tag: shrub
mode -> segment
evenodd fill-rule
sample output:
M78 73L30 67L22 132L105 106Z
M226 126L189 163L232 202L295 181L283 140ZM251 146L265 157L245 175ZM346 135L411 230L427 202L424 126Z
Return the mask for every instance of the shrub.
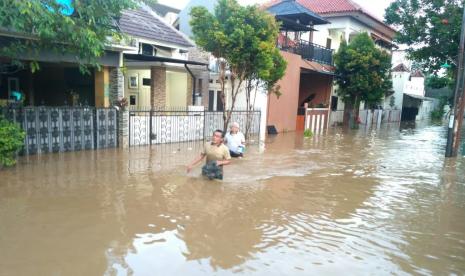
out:
M16 154L22 147L24 143L25 134L23 130L16 124L8 121L0 116L0 166L11 166L16 164Z
M306 129L304 132L304 137L308 138L313 136L313 132L309 129Z

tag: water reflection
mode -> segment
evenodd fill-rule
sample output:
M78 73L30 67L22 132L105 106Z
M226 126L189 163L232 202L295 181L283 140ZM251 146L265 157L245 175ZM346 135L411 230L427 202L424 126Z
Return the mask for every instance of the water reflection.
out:
M268 139L263 153L259 148L249 148L247 157L225 168L225 182L206 181L199 177L199 169L186 176L184 165L197 154L201 147L199 143L134 148L129 151L109 150L72 153L34 157L22 160L18 167L0 172L0 268L5 275L53 274L118 275L167 275L244 274L277 275L337 274L351 271L355 274L405 274L462 274L465 270L465 184L463 159L444 160L445 129L440 126L402 126L388 125L381 128L345 132L335 129L324 135L308 139L292 134L281 135Z

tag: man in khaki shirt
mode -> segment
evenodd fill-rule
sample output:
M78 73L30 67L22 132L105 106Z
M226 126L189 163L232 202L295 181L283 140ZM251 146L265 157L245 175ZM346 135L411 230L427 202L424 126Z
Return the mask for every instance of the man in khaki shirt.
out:
M223 143L223 131L219 130L215 130L213 134L212 141L211 143L206 143L204 148L201 153L200 156L193 160L187 167L187 172L191 171L193 167L206 157L206 166L218 166L220 170L220 175L214 178L222 179L222 169L223 165L227 165L231 163L230 162L231 157L228 149ZM202 172L204 175L204 170Z

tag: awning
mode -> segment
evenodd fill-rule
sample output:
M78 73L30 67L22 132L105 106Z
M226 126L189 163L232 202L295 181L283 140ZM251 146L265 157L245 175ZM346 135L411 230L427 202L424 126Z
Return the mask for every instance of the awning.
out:
M124 57L125 61L132 62L130 61L137 62L161 62L172 63L183 64L188 65L186 64L193 65L208 66L208 64L206 63L195 61L185 60L172 58L156 56L143 55L139 54L124 54Z
M412 98L422 100L428 101L432 101L435 99L431 98L430 98L418 95L404 93L404 95L405 95Z
M334 71L335 69L333 66L321 64L317 62L310 61L304 60L305 67L302 66L301 69L302 73L308 73L315 72L319 73L333 76L335 75Z

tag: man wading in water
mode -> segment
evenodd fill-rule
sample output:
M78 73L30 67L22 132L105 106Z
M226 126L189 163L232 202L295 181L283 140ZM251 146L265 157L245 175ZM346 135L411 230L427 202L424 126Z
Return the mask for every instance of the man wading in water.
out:
M228 149L223 143L223 131L219 130L214 130L212 140L210 143L206 143L203 150L199 156L190 163L187 167L187 172L189 173L195 165L202 161L206 156L206 164L202 168L202 175L206 176L210 179L223 179L223 165L229 165L231 157Z

